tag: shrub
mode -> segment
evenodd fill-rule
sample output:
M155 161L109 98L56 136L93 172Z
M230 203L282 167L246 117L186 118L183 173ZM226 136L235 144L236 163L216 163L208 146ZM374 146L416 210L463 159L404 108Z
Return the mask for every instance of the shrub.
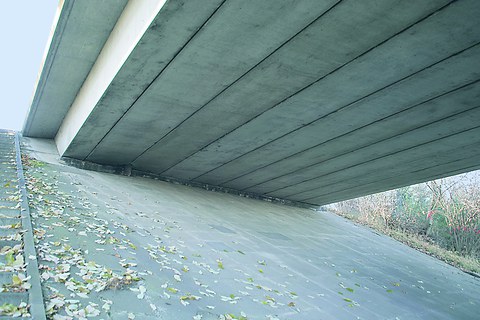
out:
M435 220L435 237L441 244L447 248L458 252L464 255L468 255L476 257L480 257L480 184L475 180L470 179L468 180L464 179L451 183L443 179L436 183L436 192L440 189L438 185L443 186L443 192L439 198L437 210L438 214Z
M432 210L432 198L425 186L421 185L416 185L399 189L396 190L396 206L393 215L394 227L399 229L402 231L414 234L426 235L430 225L430 221L427 217Z
M333 211L371 226L385 230L394 230L422 237L427 240L435 243L449 250L454 251L464 256L480 258L480 177L478 173L466 174L448 178L436 180L425 183L345 201L329 206Z

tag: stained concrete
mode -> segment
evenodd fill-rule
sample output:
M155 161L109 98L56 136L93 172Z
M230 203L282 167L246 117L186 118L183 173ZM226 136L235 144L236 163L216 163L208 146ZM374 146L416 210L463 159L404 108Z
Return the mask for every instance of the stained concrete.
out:
M144 16L140 10L131 10L130 20L146 26L142 37L119 39L130 54L117 56L108 44L131 29L117 24L101 53L92 70L76 95L69 91L73 103L58 131L48 131L63 156L108 165L127 166L139 171L318 205L479 168L478 136L480 85L480 26L477 21L480 14L480 3L474 0L448 1L324 1L320 4L316 1L210 1L206 4L188 1L170 1L150 0L151 5L158 4L159 11ZM62 89L62 84L51 82L51 87L37 89L36 97ZM76 34L65 32L65 47ZM26 136L38 135L26 127Z
M101 305L106 298L112 301L110 318L123 320L130 312L138 319L190 319L200 315L205 319L218 319L220 315L230 313L239 316L243 313L251 319L475 319L480 309L478 294L480 287L479 279L362 226L358 226L329 212L301 209L137 177L128 177L77 169L62 164L51 140L25 139L23 151L50 164L29 170L75 203L75 208L66 210L66 221L80 221L71 232L61 225L50 229L49 225L64 221L51 218L42 222L41 227L48 229L48 242L65 241L82 252L86 259L116 270L122 269L118 263L121 258L138 265L133 268L144 278L130 288L146 287L145 297L141 300L129 287L89 294L88 300L76 297L82 303L95 302ZM93 240L100 239L97 227L102 221L124 245L112 244L100 245ZM175 246L178 252L154 258L148 254L148 244L155 245ZM180 297L188 293L202 298L183 307ZM181 283L173 279L174 271L165 267L180 269ZM179 290L176 294L161 287L165 283ZM45 282L62 291L63 285ZM77 234L85 230L87 237ZM102 311L101 317L109 318Z
M28 135L44 138L52 138L56 134L84 81L88 75L124 8L128 0L88 1L60 0L52 31L45 52L45 57L42 64L33 99L23 129Z

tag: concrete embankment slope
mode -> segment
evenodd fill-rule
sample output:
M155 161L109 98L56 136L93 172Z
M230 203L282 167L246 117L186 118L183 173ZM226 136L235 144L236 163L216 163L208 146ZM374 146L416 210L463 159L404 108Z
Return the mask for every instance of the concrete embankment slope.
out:
M28 203L19 145L19 135L12 131L0 129L0 319L10 319L19 317L38 320L45 319L45 313L39 275L39 271L34 243L33 231Z
M45 164L31 160L26 172L35 210L38 215L35 221L41 226L43 238L39 239L40 262L51 266L55 258L64 267L50 271L43 284L48 305L56 297L64 304L54 311L61 315L73 304L79 309L98 310L98 318L106 318L109 313L113 319L196 319L228 319L229 314L250 319L472 319L478 316L480 282L475 278L431 257L330 213L297 208L138 177L129 177L72 168L59 161L52 141L27 139L23 149L29 156L45 160ZM90 269L89 284L80 275ZM61 277L74 278L76 281L55 281ZM46 210L45 203L50 203L50 211ZM104 274L111 270L110 278Z

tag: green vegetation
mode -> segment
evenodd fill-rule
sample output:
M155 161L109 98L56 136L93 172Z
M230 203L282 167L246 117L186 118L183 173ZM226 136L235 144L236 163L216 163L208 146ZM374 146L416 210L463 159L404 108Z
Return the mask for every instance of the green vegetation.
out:
M477 174L472 173L434 181L367 196L330 205L329 208L338 214L360 223L367 225L421 251L436 257L469 273L480 274L480 180Z

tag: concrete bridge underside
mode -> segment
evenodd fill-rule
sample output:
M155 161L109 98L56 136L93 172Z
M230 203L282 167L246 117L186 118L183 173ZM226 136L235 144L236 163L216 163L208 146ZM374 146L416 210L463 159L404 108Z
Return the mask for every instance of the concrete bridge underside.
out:
M58 17L24 129L24 136L54 139L62 156L103 164L131 166L135 169L177 179L205 183L268 196L319 205L480 168L480 2L476 0L336 1L294 0L128 1L66 1L60 4Z

